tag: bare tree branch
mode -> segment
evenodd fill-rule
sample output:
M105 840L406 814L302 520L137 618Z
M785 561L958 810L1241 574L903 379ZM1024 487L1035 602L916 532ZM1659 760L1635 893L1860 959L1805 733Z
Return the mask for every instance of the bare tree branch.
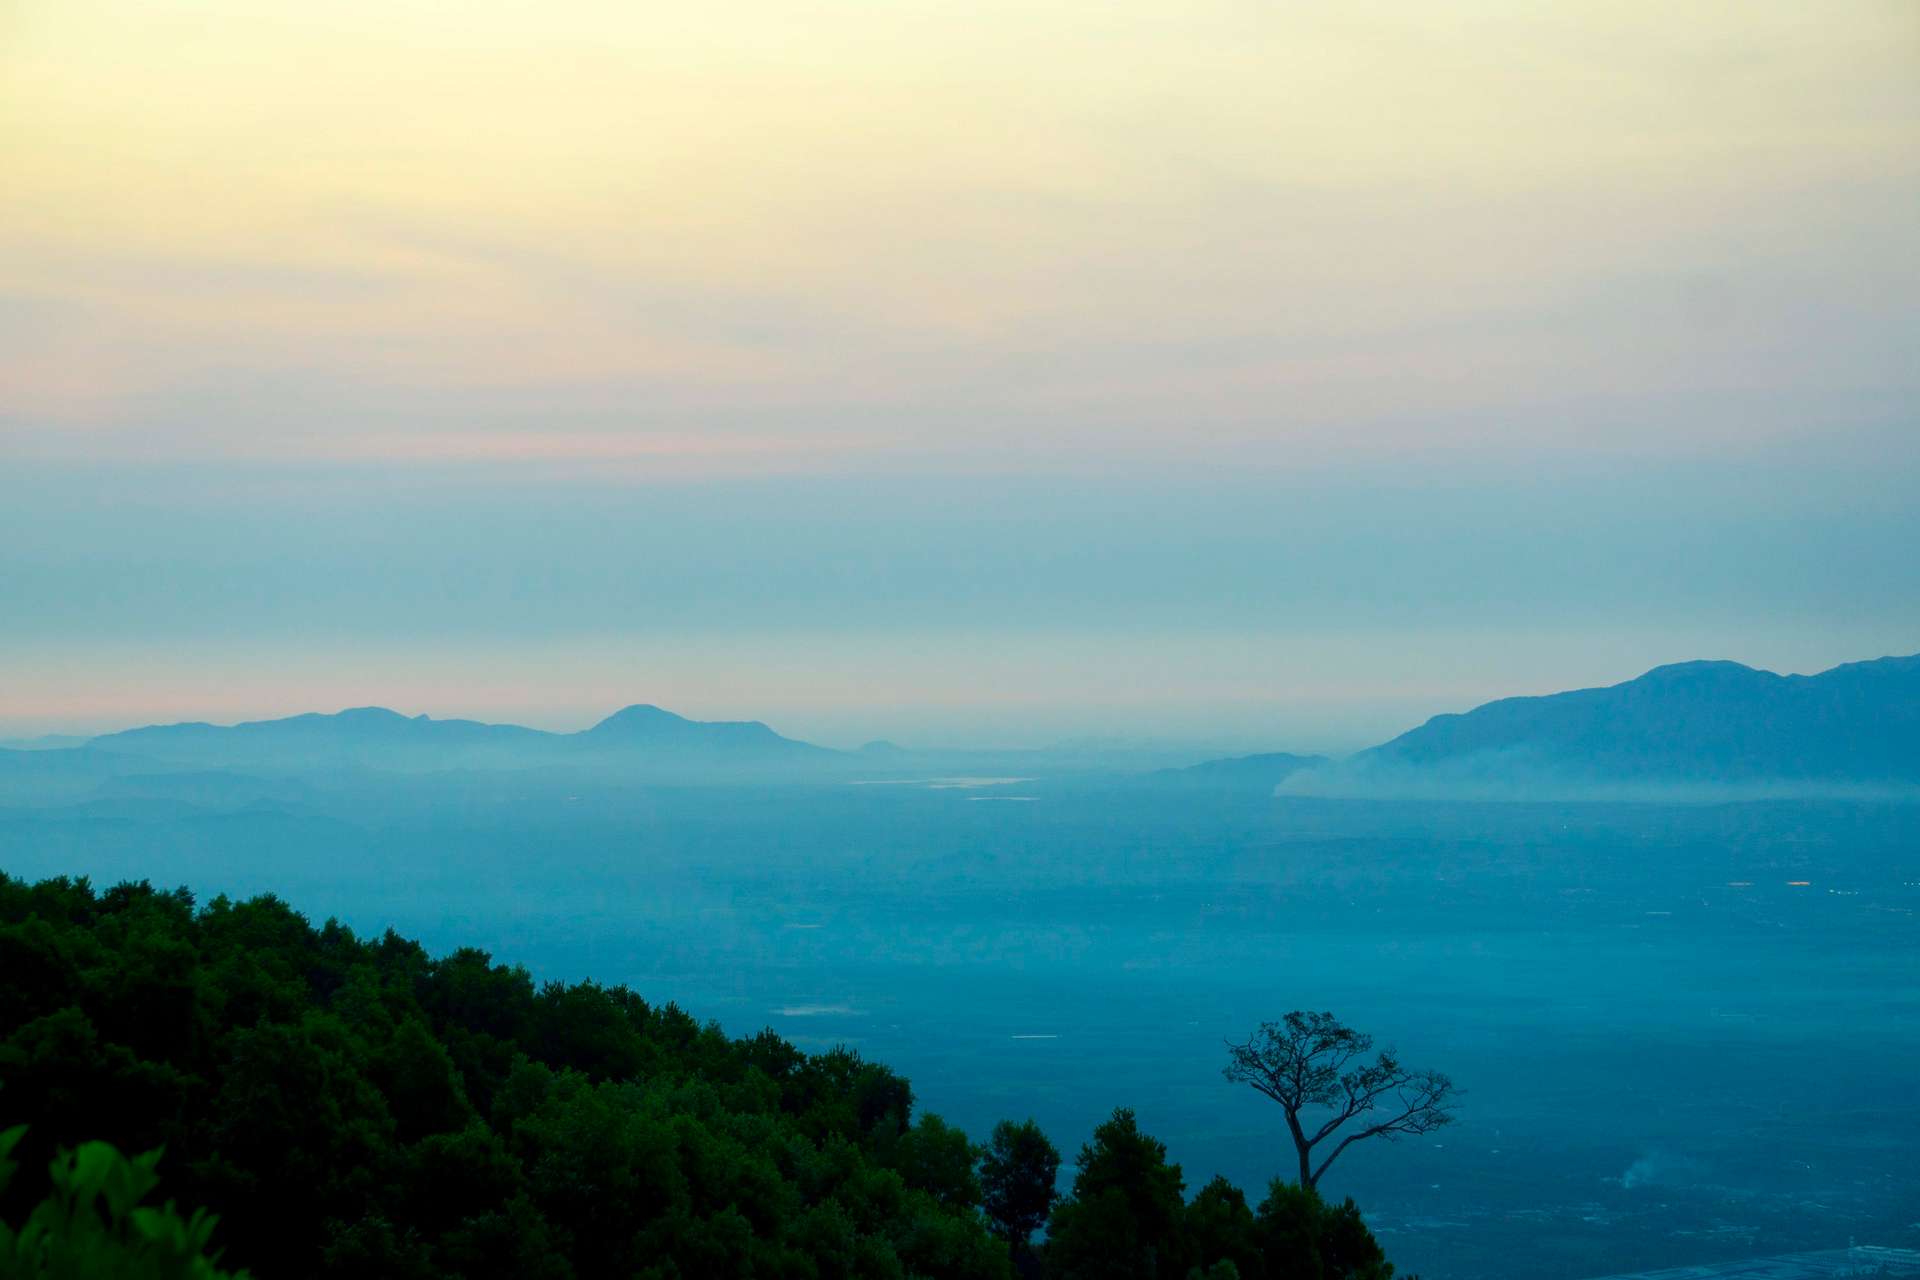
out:
M1394 1138L1428 1133L1451 1122L1457 1091L1444 1073L1404 1068L1392 1048L1383 1049L1372 1061L1362 1061L1374 1045L1371 1037L1343 1025L1333 1014L1293 1011L1278 1023L1264 1022L1244 1044L1228 1043L1229 1061L1224 1073L1228 1080L1247 1084L1282 1107L1297 1154L1300 1185L1314 1188L1336 1158L1354 1143L1372 1137ZM1361 1123L1339 1138L1315 1165L1315 1150L1356 1120ZM1302 1120L1308 1109L1327 1111L1325 1118Z

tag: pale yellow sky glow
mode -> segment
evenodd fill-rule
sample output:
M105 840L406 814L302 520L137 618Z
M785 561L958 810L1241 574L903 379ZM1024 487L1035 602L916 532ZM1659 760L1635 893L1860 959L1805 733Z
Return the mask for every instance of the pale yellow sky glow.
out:
M1920 190L1920 9L1906 0L1809 3L990 3L666 4L13 0L0 6L0 333L0 456L520 462L543 457L734 471L987 454L1392 450L1421 442L1555 444L1557 432L1681 446L1811 430L1804 406L1839 396L1866 410L1909 392L1919 260L1910 227Z
M1798 671L1920 647L1920 218L1920 4L1913 0L901 0L679 4L632 0L0 0L0 671L0 735L154 719L267 715L361 703L570 726L634 700L705 716L759 716L828 741L1042 742L1082 732L1187 735L1247 746L1346 749L1488 696L1624 679L1662 661L1724 656Z

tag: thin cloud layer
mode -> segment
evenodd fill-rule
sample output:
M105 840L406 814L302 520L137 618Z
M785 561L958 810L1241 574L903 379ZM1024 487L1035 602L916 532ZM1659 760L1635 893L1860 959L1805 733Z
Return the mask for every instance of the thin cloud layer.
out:
M1005 450L1073 457L1317 457L1373 449L1529 446L1564 432L1666 449L1819 433L1821 400L1910 399L1920 265L1905 214L1920 196L1920 24L1909 6L1522 4L1290 6L1099 4L572 6L562 15L513 5L345 4L314 7L81 0L15 7L0 60L0 134L10 174L0 213L0 320L13 350L0 394L0 451L73 460L204 456L527 462L713 455L742 475L806 454L836 466L987 460Z

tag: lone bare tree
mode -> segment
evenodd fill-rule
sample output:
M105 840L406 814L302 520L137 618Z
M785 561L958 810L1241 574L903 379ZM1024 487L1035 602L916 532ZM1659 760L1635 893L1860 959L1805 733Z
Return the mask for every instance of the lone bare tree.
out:
M1438 1072L1404 1068L1391 1047L1367 1061L1374 1039L1342 1024L1333 1014L1293 1011L1279 1023L1265 1022L1245 1044L1228 1043L1229 1063L1223 1072L1230 1081L1245 1083L1281 1106L1299 1159L1299 1185L1313 1189L1335 1159L1351 1144L1367 1138L1426 1134L1451 1122L1455 1090L1447 1076ZM1315 1164L1316 1150L1330 1141L1331 1147Z

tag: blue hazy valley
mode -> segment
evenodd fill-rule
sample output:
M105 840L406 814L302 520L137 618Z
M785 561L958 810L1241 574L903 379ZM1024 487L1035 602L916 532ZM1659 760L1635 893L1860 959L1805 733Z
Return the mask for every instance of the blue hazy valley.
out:
M621 982L745 1035L768 1025L808 1051L846 1044L910 1077L921 1105L978 1137L1007 1114L1032 1114L1064 1144L1127 1104L1198 1185L1216 1173L1259 1187L1291 1158L1273 1107L1221 1078L1223 1042L1282 1009L1327 1007L1449 1073L1465 1091L1457 1125L1425 1138L1357 1146L1328 1179L1335 1196L1353 1194L1397 1267L1429 1278L1579 1276L1860 1241L1920 1245L1919 1116L1910 1091L1920 1043L1920 804L1913 801L1916 660L1893 659L1787 685L1811 710L1787 719L1777 678L1720 664L1667 668L1623 687L1446 717L1347 762L1284 754L1146 765L1080 752L824 751L755 724L703 725L641 706L573 736L364 711L230 728L165 726L0 756L0 871L30 879L61 874L191 885L200 895L269 893L370 934L391 927L439 952L476 944L545 978ZM1483 799L1486 778L1519 756L1507 795Z

